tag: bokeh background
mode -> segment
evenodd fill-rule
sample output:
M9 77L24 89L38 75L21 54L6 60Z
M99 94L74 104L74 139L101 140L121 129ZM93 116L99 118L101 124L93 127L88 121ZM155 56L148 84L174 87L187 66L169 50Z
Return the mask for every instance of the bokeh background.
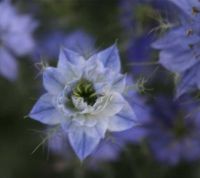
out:
M145 106L150 107L157 101L156 98L173 98L174 90L174 84L173 75L161 66L156 64L158 57L158 53L150 47L151 43L160 35L163 33L163 29L159 29L160 22L163 17L173 21L176 13L170 10L170 5L164 0L157 1L145 0L32 0L14 0L10 2L16 8L20 14L29 14L37 22L37 26L32 34L35 44L34 49L26 55L15 57L18 64L18 75L16 79L12 80L2 75L0 79L0 169L0 178L91 178L156 178L196 178L200 177L200 163L198 159L194 161L188 161L182 160L174 164L169 164L168 161L159 161L149 147L147 140L144 133L139 133L140 141L127 142L123 148L118 151L114 159L109 159L97 162L95 156L92 160L81 163L73 153L69 150L70 159L51 150L45 142L33 153L31 152L44 140L46 127L39 123L26 117L37 99L43 92L41 74L42 66L45 64L55 65L58 58L59 46L66 46L75 48L80 45L78 49L88 55L106 47L116 42L119 49L124 73L128 73L139 86L133 89L139 93L140 97L145 101ZM169 114L166 104L162 104L156 111L159 117L163 117L159 113L166 109ZM172 153L168 153L170 157L177 157ZM139 114L142 120L143 115ZM117 144L113 146L117 148Z

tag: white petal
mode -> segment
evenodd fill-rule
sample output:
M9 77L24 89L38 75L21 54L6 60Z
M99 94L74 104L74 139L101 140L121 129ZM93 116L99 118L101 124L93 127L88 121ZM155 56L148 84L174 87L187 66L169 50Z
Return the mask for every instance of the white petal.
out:
M77 65L83 65L85 63L85 59L78 53L69 49L65 48L61 48L59 56L59 60L58 67L63 67L61 66L65 65L66 61L72 64Z
M104 73L105 69L102 63L98 60L90 60L90 59L86 61L86 64L84 68L84 74L85 78L90 80L91 81L96 82L101 79L101 76L99 75L104 75L105 73L105 71ZM105 79L105 76L104 77Z
M111 118L110 118L109 122L109 126L108 130L111 131L121 131L126 130L134 126L134 125L138 125L137 119L135 114L132 109L128 103L126 103L122 110Z
M114 79L112 85L112 90L113 90L117 92L122 93L124 90L126 86L126 75L123 75L119 74L121 75L117 74L119 75L115 78Z
M66 78L67 81L70 82L74 80L76 80L80 78L82 74L83 68L85 64L85 61L83 57L77 53L68 49L61 49L59 56L58 68L60 72L62 72Z
M65 80L62 74L55 68L51 67L47 67L44 72L43 75L43 83L45 88L49 93L53 94L57 94L63 90L65 86Z
M108 118L101 118L96 124L94 128L95 128L95 129L99 134L100 137L103 138L105 137L105 133L108 127L109 121L108 123Z
M113 116L117 113L122 109L126 102L124 98L121 96L122 95L116 92L113 92L111 95L107 96L107 101L103 107L102 105L102 108L100 112L98 111L97 115L101 116L102 118L106 117L105 118Z
M52 102L52 96L49 94L43 94L45 95L41 96L34 106L29 115L32 119L39 121L42 123L51 125L60 124L65 119L63 115L59 112L56 109L53 105Z
M82 111L86 109L87 109L88 106L86 102L83 101L85 100L81 97L72 96L72 100L73 104L77 110L78 109L80 111Z
M114 71L119 72L121 68L119 53L117 48L115 44L110 47L105 49L106 50L101 51L90 58L89 60L97 60L101 61L101 64L102 62L105 68L109 68L113 70Z

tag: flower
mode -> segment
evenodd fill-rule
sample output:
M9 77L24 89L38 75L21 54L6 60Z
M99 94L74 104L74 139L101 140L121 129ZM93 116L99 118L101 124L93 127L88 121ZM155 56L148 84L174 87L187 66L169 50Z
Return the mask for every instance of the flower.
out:
M200 12L197 10L200 9L200 2L197 0L190 1L182 0L169 0L172 2L179 8L180 14L179 12L180 18L180 22L162 37L152 44L153 48L161 50L160 52L159 63L172 72L175 72L179 78L177 88L176 97L179 97L185 93L200 88L199 78L200 74L198 69L200 64L199 59L199 54L200 56L199 49L200 41L199 18Z
M75 152L81 160L85 159L89 155L90 155L97 146L102 138L104 138L106 131L123 131L132 127L138 124L135 114L131 107L123 96L126 85L126 76L121 74L120 73L121 68L118 50L115 45L114 45L106 49L95 54L86 60L83 56L76 52L66 48L62 48L60 52L57 68L51 67L46 68L43 75L43 83L47 93L40 97L40 98L35 105L29 115L32 118L45 124L52 125L59 125L68 135L69 141Z
M199 119L199 112L197 109L196 103L188 104L164 98L159 98L155 103L152 112L152 118L150 122L145 126L149 132L147 138L150 148L154 155L157 160L170 165L175 165L182 161L194 161L200 159L200 152L199 148L200 144Z
M101 163L116 160L119 158L121 152L125 147L128 143L137 144L139 144L146 136L148 132L146 128L139 126L138 127L134 127L124 131L120 132L116 132L107 134L105 139L99 144L97 149L91 154L91 158L87 160L86 164L89 168L93 168L97 169L101 167ZM60 155L66 162L70 162L74 161L73 157L74 155L70 147L69 141L68 140L67 135L63 130L57 131L56 132L52 134L52 133L55 129L50 127L47 131L47 137L49 138L47 143L48 149L49 150L56 155ZM145 100L139 96L134 90L128 89L130 90L126 93L125 97L129 102L134 109L136 116L136 117L140 117L140 123L144 123L148 121L150 119L149 110L145 104ZM133 82L128 78L127 83L127 87L131 87L133 86ZM134 100L130 99L134 98Z
M15 80L17 77L18 70L16 61L15 60L15 56L21 56L29 53L33 50L34 46L34 41L32 37L32 33L35 28L36 28L37 24L29 15L20 15L17 11L10 3L8 0L3 0L5 1L0 2L0 10L1 14L0 19L0 68L0 74L10 80Z

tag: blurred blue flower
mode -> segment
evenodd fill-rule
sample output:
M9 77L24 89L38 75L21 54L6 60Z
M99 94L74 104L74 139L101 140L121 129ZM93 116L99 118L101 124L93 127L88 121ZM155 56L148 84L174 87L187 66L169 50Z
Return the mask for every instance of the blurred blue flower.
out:
M169 19L174 19L173 12L167 13L170 8L171 8L171 4L167 1L159 0L121 0L120 2L119 0L120 19L121 27L122 25L124 31L129 35L136 37L145 33L145 32L148 33L149 32L159 24L157 22L161 19L157 19L155 18L159 18L160 13L167 17Z
M124 47L127 59L128 59L128 63L132 72L136 75L145 74L149 75L155 68L149 67L151 66L146 64L152 64L153 54L153 50L151 47L152 42L156 40L154 30L159 29L161 18L160 14L164 14L167 18L171 19L172 13L167 15L167 11L170 6L169 2L165 1L157 0L141 0L143 1L135 0L124 0L119 2L120 14L120 21L123 28L124 33L123 39L125 39Z
M180 18L179 24L174 27L162 37L151 45L156 49L161 50L159 63L169 70L178 74L179 78L176 96L178 97L182 95L187 92L200 88L199 78L200 74L198 68L200 64L199 59L200 55L199 51L200 39L199 20L200 11L197 10L200 9L200 2L197 0L188 1L184 0L169 0L180 8L184 12L180 13L179 12Z
M35 51L34 58L36 58L38 61L42 57L49 59L56 59L59 52L60 47L65 47L75 51L87 58L88 57L94 52L94 48L95 40L88 34L82 30L77 30L69 33L65 33L61 31L55 31L51 32L46 35L39 41Z
M155 39L153 35L147 34L148 35L143 35L139 37L135 38L134 37L127 48L126 52L129 66L131 66L131 70L135 75L137 74L141 74L142 72L142 75L148 74L148 76L151 71L152 73L152 68L148 65L138 65L140 64L151 63L152 54L152 50L151 46L150 46Z
M123 96L126 85L126 76L121 74L120 75L121 66L118 51L115 45L110 47L93 55L87 60L81 54L66 48L61 49L57 68L48 67L44 70L43 79L43 83L47 93L42 96L35 105L30 113L30 117L45 124L52 125L59 125L68 135L70 143L78 157L82 160L92 153L103 137L104 139L106 131L121 131L126 130L138 124L135 114L131 107Z
M0 10L1 14L0 19L0 74L10 80L15 80L17 77L18 70L17 69L17 64L15 60L15 56L21 56L29 53L33 50L34 46L34 41L32 37L32 33L35 28L36 28L37 24L36 22L32 20L31 16L27 15L20 15L17 11L10 3L8 0L3 0L5 1L0 2Z
M0 47L0 74L2 75L10 80L15 80L17 78L18 72L18 67L17 62L10 52L3 47Z
M154 154L157 160L170 165L175 165L182 161L194 161L200 159L200 127L199 123L200 119L200 113L197 107L194 103L192 104L185 103L179 102L175 102L169 99L163 98L159 98L156 102L152 111L152 119L146 126L149 131L148 136L148 140L151 150Z

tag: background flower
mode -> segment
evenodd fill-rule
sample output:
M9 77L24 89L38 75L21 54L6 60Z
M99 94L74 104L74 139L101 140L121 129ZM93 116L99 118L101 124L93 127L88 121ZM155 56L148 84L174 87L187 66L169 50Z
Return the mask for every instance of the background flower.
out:
M147 124L147 129L149 129L149 133L147 137L150 145L150 147L156 158L160 161L170 164L177 164L181 161L193 161L198 160L200 156L199 147L200 144L199 139L200 135L199 130L199 113L198 109L194 109L196 104L189 104L178 102L173 102L172 100L164 98L158 98L153 109L152 121Z
M87 58L88 57L94 52L95 41L93 37L82 30L77 30L67 33L66 33L62 31L56 30L52 32L51 32L44 36L43 35L43 39L40 39L38 43L38 45L35 50L34 58L36 58L36 60L41 60L41 58L50 59L56 59L60 49L60 47L66 47L77 52L81 54L85 57Z
M17 77L18 70L18 66L15 60L15 56L20 56L30 54L34 47L34 41L32 37L32 33L36 27L37 25L36 21L32 20L32 17L29 15L23 15L19 14L17 10L15 8L9 1L5 0L1 2L0 3L0 10L2 14L0 18L0 46L1 50L0 57L1 61L0 74L3 74L2 75L10 80L15 80Z

